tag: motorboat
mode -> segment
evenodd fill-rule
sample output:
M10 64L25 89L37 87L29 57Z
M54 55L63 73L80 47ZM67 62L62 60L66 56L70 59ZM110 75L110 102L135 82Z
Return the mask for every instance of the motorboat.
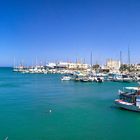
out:
M113 81L118 82L132 82L133 80L133 78L128 75L124 74L118 74L114 77Z
M119 90L119 98L115 100L115 103L118 107L128 110L140 112L140 87L126 87L124 88L122 89L124 90Z
M67 76L64 76L60 79L63 81L67 81L71 80L71 76L65 75Z

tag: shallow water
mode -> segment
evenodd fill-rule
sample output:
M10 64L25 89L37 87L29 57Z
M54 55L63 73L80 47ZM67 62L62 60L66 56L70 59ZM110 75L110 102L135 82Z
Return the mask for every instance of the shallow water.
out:
M114 104L114 100L117 96L117 90L125 86L134 86L138 84L134 83L119 83L115 82L95 83L85 83L70 81L61 81L60 79L61 75L41 74L25 74L15 73L9 68L1 68L0 71L0 138L2 140L8 136L9 140L120 140L125 139L130 140L135 139L139 139L140 127L140 115L139 113L123 110L116 108Z

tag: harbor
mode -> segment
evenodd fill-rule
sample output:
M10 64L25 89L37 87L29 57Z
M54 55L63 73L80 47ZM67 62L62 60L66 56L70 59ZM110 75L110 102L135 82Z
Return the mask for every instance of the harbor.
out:
M8 140L12 139L16 140L33 139L45 140L60 139L62 140L67 139L73 140L88 139L116 140L120 139L120 140L124 137L130 140L135 136L138 137L139 135L139 127L140 123L139 118L140 118L139 113L137 113L121 109L116 106L114 101L118 98L118 90L124 87L135 87L140 85L135 82L111 82L113 81L104 82L101 84L94 82L75 82L71 81L67 82L61 81L62 74L26 74L14 72L12 68L0 68L0 101L1 99L0 106L1 113L0 118L0 125L1 123L0 131L1 133L0 138L4 139L8 136ZM126 134L122 129L128 132L132 132ZM135 127L128 127L133 126Z
M98 82L100 83L108 81L119 82L139 82L140 80L140 65L138 64L121 64L121 62L116 60L108 59L108 60L105 65L101 66L99 64L89 65L91 64L81 63L63 62L53 63L49 63L45 65L39 65L26 67L23 65L18 66L13 68L13 72L18 72L24 74L60 74L62 75L61 80L66 81L73 80L73 81L92 82Z
M0 140L118 140L127 139L125 140L139 139L140 135L140 41L140 1L136 0L44 0L4 0L0 2L0 48L1 52L0 57Z

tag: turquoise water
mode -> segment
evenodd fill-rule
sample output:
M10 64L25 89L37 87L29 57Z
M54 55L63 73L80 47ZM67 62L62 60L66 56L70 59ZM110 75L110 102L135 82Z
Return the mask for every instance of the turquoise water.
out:
M60 75L27 74L13 73L11 68L1 68L0 71L0 140L2 140L7 136L10 138L7 140L120 140L125 139L130 140L135 139L139 139L140 131L140 113L132 112L124 110L119 109L114 106L114 100L117 96L118 89L127 86L138 85L134 83L118 83L106 82L101 84L97 83L84 83L69 81L63 83L60 79Z

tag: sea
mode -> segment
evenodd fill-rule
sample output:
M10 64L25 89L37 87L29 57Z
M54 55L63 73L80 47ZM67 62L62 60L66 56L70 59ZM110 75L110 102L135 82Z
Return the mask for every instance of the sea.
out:
M57 74L24 74L20 73L12 72L12 68L0 68L0 140L5 140L7 136L8 140L120 140L124 139L129 140L136 139L140 139L140 113L125 110L115 107L114 101L118 96L118 90L126 86L138 86L138 83L125 83L113 82L95 83L67 81L61 81L61 75Z

